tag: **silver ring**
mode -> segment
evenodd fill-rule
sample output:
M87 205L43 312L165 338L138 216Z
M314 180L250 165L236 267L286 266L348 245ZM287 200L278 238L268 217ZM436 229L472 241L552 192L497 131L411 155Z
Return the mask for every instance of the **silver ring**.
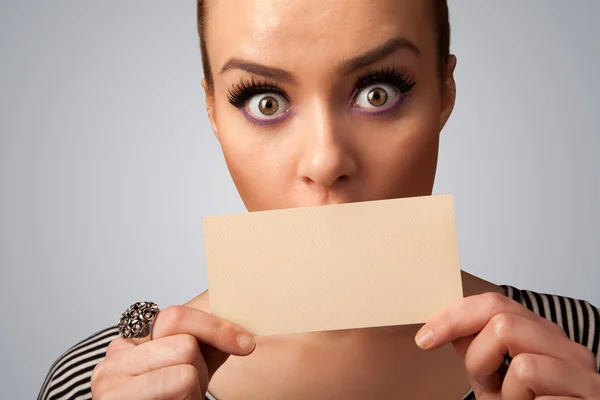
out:
M118 323L119 332L120 336L126 339L134 338L138 339L148 337L151 333L153 323L159 311L159 308L157 304L152 302L136 302L129 307L121 316Z

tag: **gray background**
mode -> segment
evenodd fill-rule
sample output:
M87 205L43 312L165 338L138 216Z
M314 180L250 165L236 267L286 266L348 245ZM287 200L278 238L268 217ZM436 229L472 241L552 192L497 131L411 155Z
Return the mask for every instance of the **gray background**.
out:
M150 298L162 306L184 302L206 289L201 216L244 211L206 118L200 81L202 77L195 23L195 1L160 2L122 1L85 2L71 1L14 1L0 4L0 298L3 308L0 336L0 399L34 398L51 362L66 348L95 331L115 323L122 310L133 301ZM600 188L599 81L598 77L600 28L597 22L600 9L599 1L450 1L453 34L452 49L459 57L457 73L458 93L457 107L443 134L436 193L453 193L455 197L462 269L494 282L588 299L600 305L600 269Z

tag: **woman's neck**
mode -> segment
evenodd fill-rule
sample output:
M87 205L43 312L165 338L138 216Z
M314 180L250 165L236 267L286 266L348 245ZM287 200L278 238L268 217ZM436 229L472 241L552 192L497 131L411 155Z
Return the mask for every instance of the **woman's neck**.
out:
M212 393L223 400L262 398L345 398L390 398L390 392L405 398L440 398L452 393L459 397L469 389L461 361L450 346L431 352L424 352L415 346L414 337L420 325L399 326L307 333L257 338L257 347L255 353L247 357L231 357L214 376L210 388ZM491 291L504 293L502 288L463 272L462 276L464 296L468 296ZM209 312L209 293L205 292L185 305Z

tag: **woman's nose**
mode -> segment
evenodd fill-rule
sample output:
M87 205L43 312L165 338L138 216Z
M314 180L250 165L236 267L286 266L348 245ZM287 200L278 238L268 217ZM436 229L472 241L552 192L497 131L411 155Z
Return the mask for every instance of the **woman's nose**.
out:
M355 157L353 153L349 135L345 135L343 124L332 115L319 107L313 114L312 122L306 125L306 130L302 133L304 145L304 151L298 166L298 176L306 182L325 188L330 188L338 182L349 180L357 173L357 167Z

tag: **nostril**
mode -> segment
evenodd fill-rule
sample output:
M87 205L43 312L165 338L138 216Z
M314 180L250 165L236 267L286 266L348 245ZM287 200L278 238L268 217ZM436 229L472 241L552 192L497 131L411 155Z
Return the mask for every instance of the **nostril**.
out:
M335 184L345 183L349 181L349 176L347 175L341 175L336 179L332 181L328 180L315 180L310 178L312 177L304 176L301 179L305 184L310 185L314 185L326 187L330 187Z
M303 179L304 183L309 184L313 184L314 182L313 180L308 177L302 177L302 181Z

